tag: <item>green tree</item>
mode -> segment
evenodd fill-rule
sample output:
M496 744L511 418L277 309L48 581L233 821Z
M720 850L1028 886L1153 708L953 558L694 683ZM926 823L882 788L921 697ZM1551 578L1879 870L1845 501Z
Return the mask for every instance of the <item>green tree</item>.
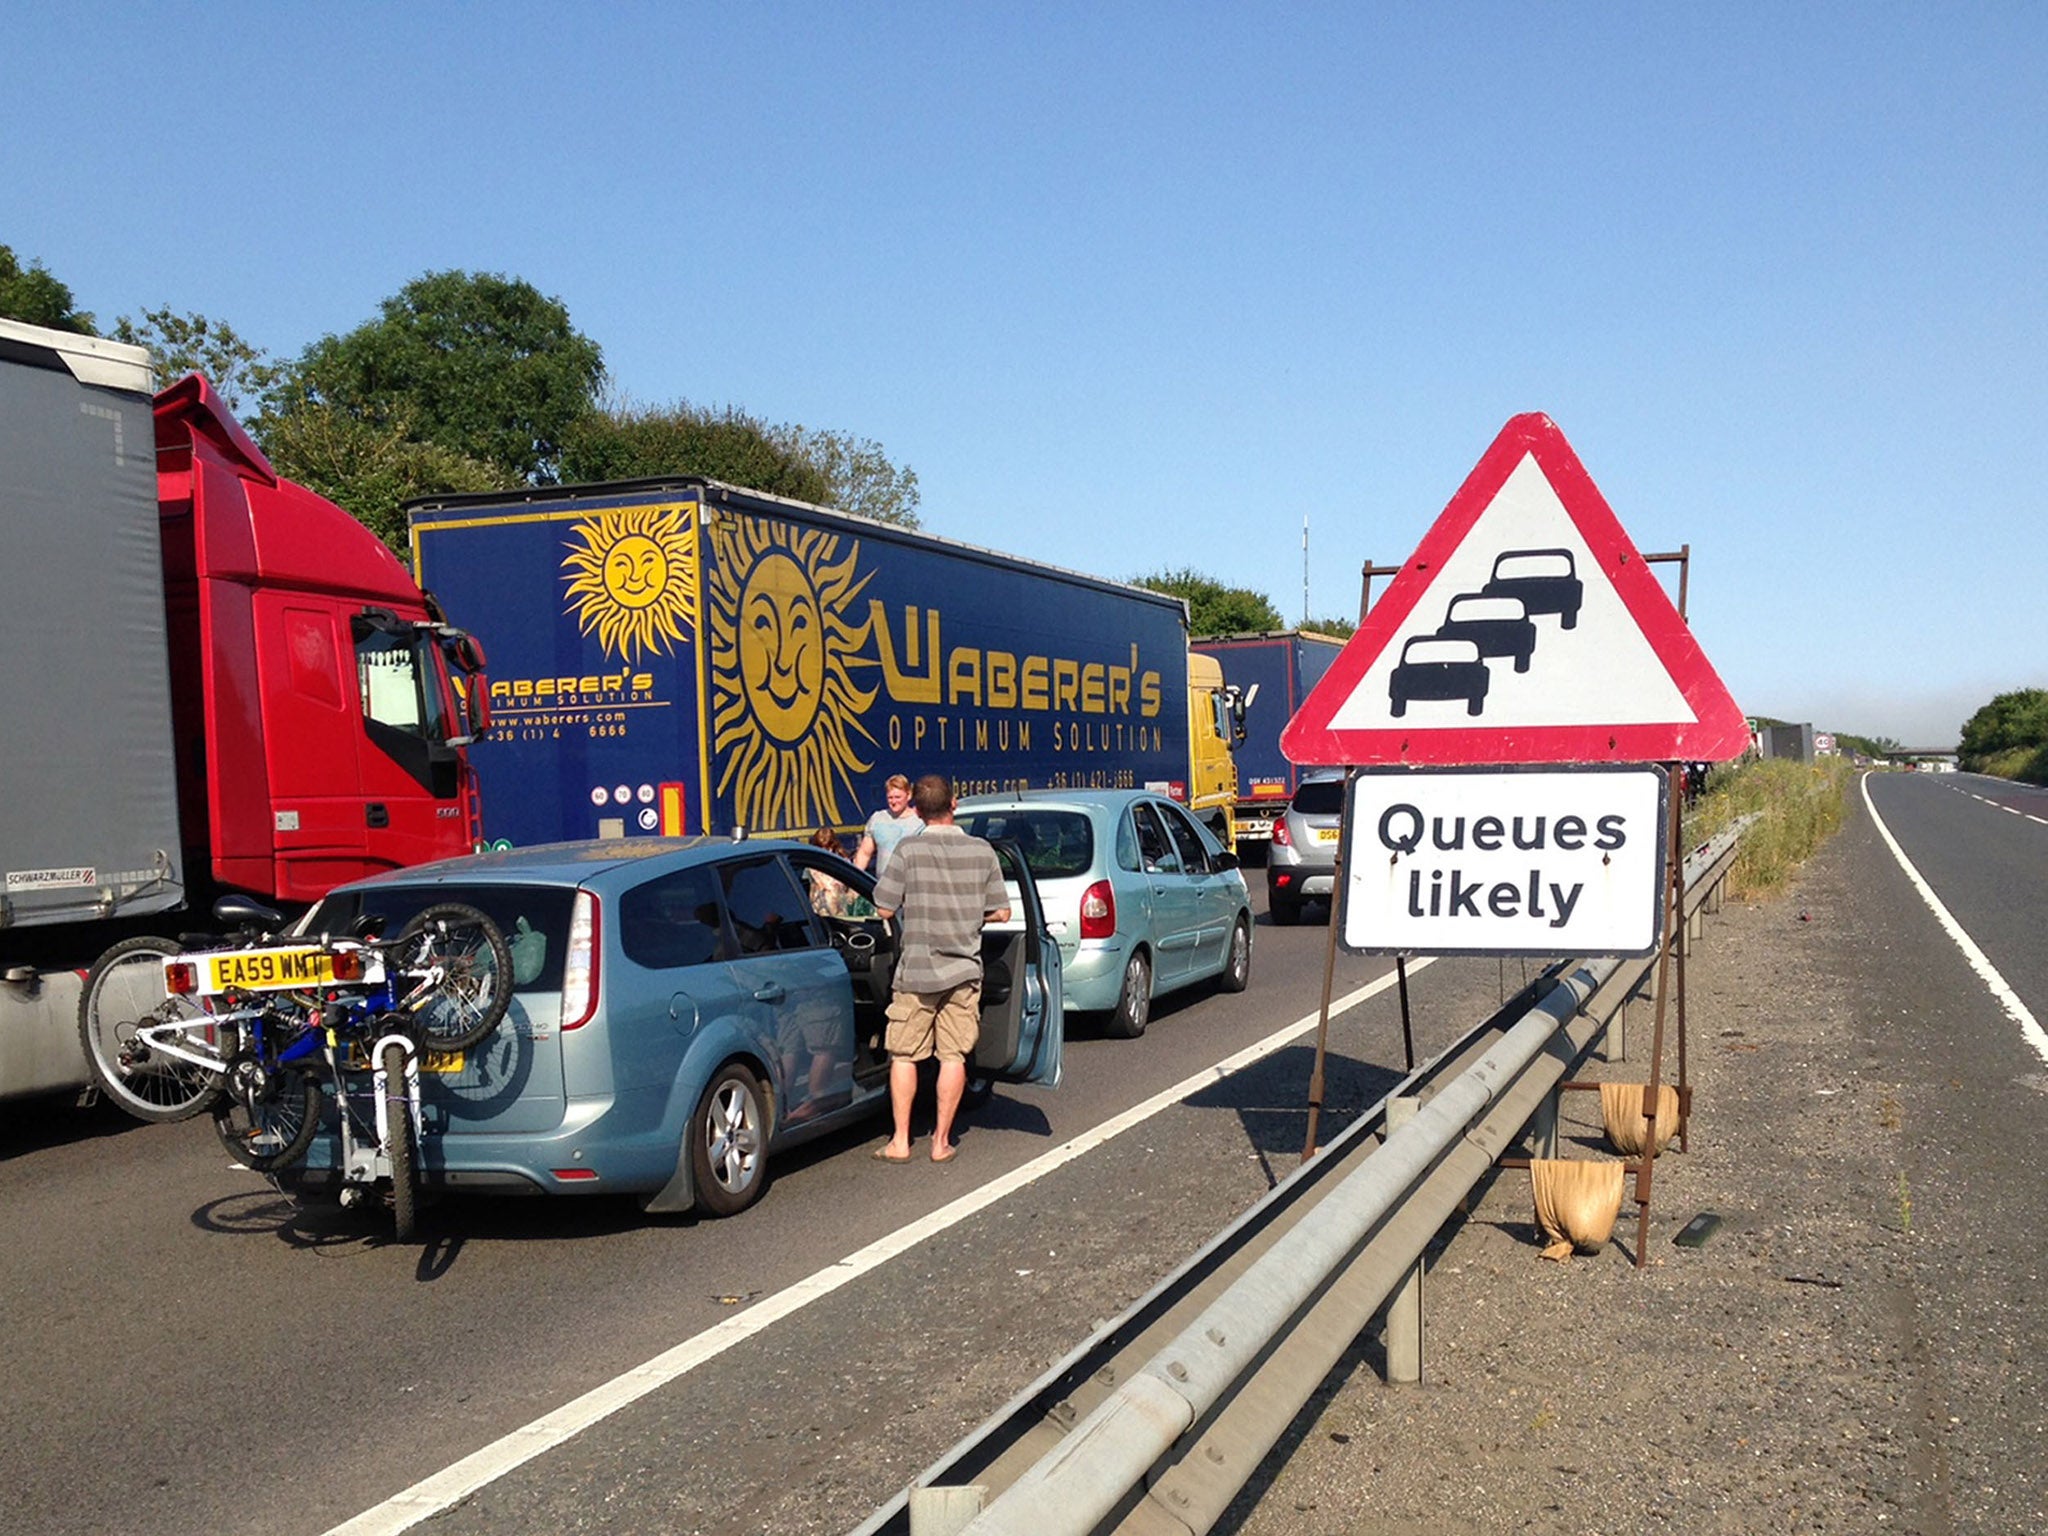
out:
M2000 694L1974 713L1962 728L1959 749L1960 767L1970 771L2000 771L2048 750L2048 690L2032 688ZM2009 757L2018 761L2003 765L1997 760Z
M1191 635L1210 636L1284 629L1282 617L1269 598L1250 589L1229 587L1190 568L1131 578L1131 584L1183 598L1189 605Z
M407 523L401 505L410 498L434 494L504 490L516 485L516 478L500 467L474 460L413 436L406 416L374 422L326 403L302 401L292 410L265 419L262 444L276 471L317 492L352 514L402 557L409 556Z
M124 314L117 322L112 335L118 340L144 346L150 351L158 388L166 387L194 371L204 376L231 411L239 417L272 397L287 377L287 366L265 355L223 322L217 324L200 313L179 314L165 308L144 311L139 322Z
M297 367L302 403L329 406L369 423L403 427L409 438L500 469L514 480L548 483L556 478L565 433L590 411L605 371L599 346L573 329L566 306L517 278L452 270L425 274L382 303L380 316L343 336L328 335L307 348Z
M831 484L818 466L774 441L765 425L731 406L717 412L680 402L667 407L642 407L616 401L586 413L564 431L560 467L565 482L590 482L668 476L700 476L796 499L822 503L830 498Z
M770 442L794 457L812 465L823 475L827 486L822 502L854 513L909 528L922 526L916 509L921 497L915 470L893 465L878 442L835 431L786 425L764 429Z
M1356 622L1351 618L1332 616L1307 621L1301 626L1304 630L1340 638L1348 638L1356 631Z
M13 249L0 244L0 318L9 318L40 326L89 336L97 334L93 315L76 309L74 296L69 287L50 274L38 259L23 269Z

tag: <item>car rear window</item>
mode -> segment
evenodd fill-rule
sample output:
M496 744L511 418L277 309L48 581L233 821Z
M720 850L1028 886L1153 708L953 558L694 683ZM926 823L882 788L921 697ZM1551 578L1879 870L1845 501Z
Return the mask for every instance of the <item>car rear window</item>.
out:
M329 895L312 914L306 932L344 934L356 932L358 920L366 916L382 920L381 936L394 939L408 921L428 906L452 901L475 907L491 918L505 935L512 952L516 992L559 992L574 893L569 887L492 884L475 885L387 886Z
M1304 814L1340 816L1343 810L1345 783L1340 779L1306 781L1298 787L1292 802L1293 809Z
M1004 839L1018 842L1033 876L1039 879L1072 877L1084 874L1093 866L1095 857L1093 828L1088 817L1080 812L1042 808L1021 808L970 812L959 816L959 824L971 835L987 839Z

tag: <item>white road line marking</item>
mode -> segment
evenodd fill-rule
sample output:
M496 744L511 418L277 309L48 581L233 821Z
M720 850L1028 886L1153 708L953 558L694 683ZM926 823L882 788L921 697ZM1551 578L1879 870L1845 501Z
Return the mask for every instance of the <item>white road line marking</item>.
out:
M1896 859L1921 896L2008 1015L2019 1025L2023 1040L2048 1064L2048 1035L1994 965L1958 923L1911 862L1875 808L1868 793L1869 775L1864 775L1861 794L1877 828Z
M327 1532L327 1536L396 1536L763 1330L1242 1068L1252 1064L1317 1027L1319 1012L1310 1014L897 1231L893 1232L503 1437ZM1393 972L1330 1003L1333 1018L1396 985ZM1433 962L1424 956L1408 963L1410 977Z

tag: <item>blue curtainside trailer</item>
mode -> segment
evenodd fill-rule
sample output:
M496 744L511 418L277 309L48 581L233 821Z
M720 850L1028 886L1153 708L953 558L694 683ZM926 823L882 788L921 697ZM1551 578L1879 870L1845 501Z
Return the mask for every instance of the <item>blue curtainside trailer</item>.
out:
M804 835L822 826L850 833L881 805L890 774L946 773L962 794L1031 788L1152 787L1186 800L1191 758L1186 609L1178 599L883 523L693 477L419 500L408 505L416 571L450 616L482 640L489 652L493 734L473 747L488 841L509 846L590 837L705 834Z
M1344 646L1342 639L1310 631L1291 630L1199 638L1191 644L1195 653L1215 658L1223 668L1224 684L1245 698L1245 738L1237 748L1238 794L1234 811L1235 835L1240 847L1258 847L1270 841L1273 821L1284 812L1302 773L1280 749L1280 732Z

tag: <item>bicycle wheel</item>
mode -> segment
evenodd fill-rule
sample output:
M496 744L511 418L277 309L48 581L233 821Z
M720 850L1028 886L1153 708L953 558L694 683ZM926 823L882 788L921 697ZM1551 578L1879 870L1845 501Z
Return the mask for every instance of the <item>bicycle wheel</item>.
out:
M401 1011L411 1018L423 1047L451 1052L477 1044L495 1029L509 1007L514 983L511 950L501 930L485 913L461 903L442 903L424 909L405 926L386 962L395 970Z
M417 1180L414 1130L406 1072L409 1051L396 1042L385 1045L381 1060L385 1082L385 1151L391 1166L392 1202L395 1241L408 1243L415 1233Z
M295 1067L268 1067L253 1053L243 1052L229 1059L213 1114L216 1133L231 1156L254 1172L269 1172L297 1161L306 1151L318 1129L321 1094L317 1078Z
M218 1096L221 1068L218 1025L195 1002L166 995L161 962L182 952L173 940L143 935L117 943L102 953L92 966L79 1004L78 1025L81 1042L95 1079L113 1102L138 1119L157 1124L185 1119L207 1109ZM172 1025L175 1037L151 1041L140 1031ZM172 1053L166 1045L213 1060L210 1067Z

